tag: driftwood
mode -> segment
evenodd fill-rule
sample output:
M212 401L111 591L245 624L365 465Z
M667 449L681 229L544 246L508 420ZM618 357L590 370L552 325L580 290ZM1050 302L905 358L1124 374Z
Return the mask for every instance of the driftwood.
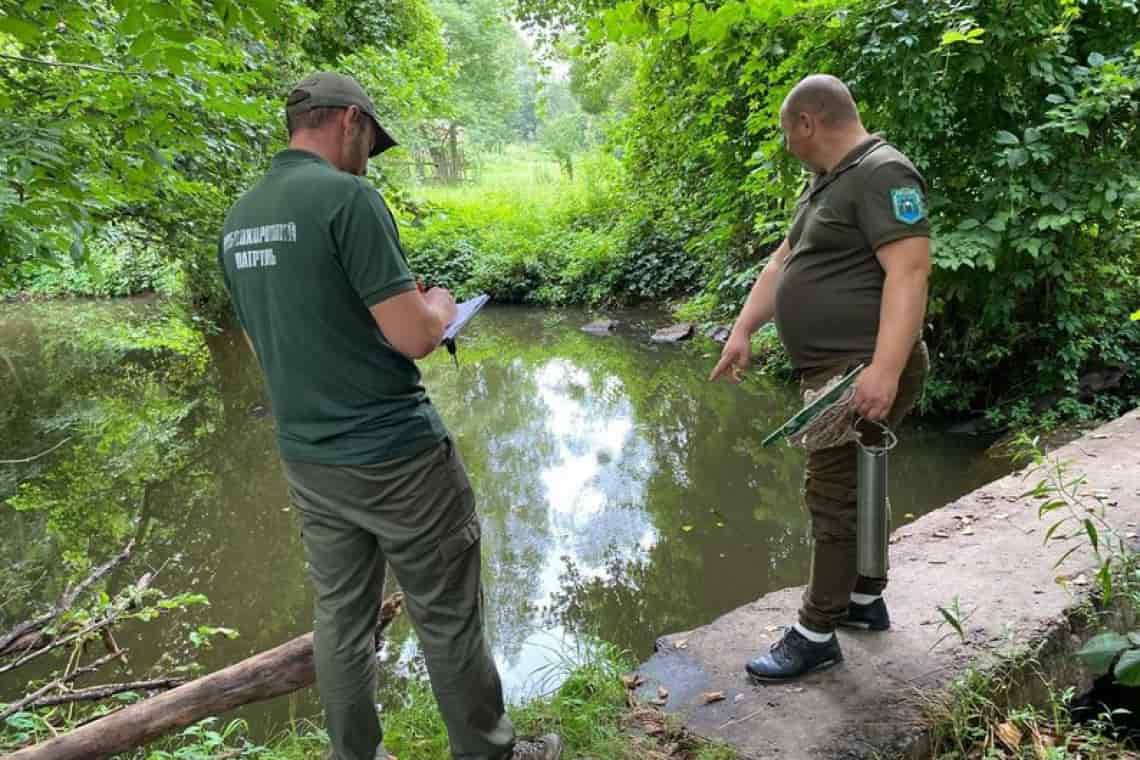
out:
M312 632L269 650L253 656L221 670L124 708L67 733L16 752L4 760L97 760L130 750L171 732L240 706L281 696L311 685L315 680ZM395 594L383 602L377 622L376 637L378 643L381 635L402 607L402 594Z
M0 637L0 657L16 654L24 654L27 650L40 647L49 640L41 631L73 606L80 595L129 558L136 542L132 539L120 552L103 564L95 568L87 578L65 592L49 611L31 620L21 623Z
M101 633L115 623L123 613L131 608L133 601L129 598L116 601L105 615L65 636L49 639L48 643L41 647L22 654L15 660L0 667L0 674L14 670L31 661L76 641L81 641L93 633ZM136 593L147 590L153 579L153 574L147 573L135 584L134 589ZM117 646L112 651L118 655ZM113 638L105 639L113 642Z

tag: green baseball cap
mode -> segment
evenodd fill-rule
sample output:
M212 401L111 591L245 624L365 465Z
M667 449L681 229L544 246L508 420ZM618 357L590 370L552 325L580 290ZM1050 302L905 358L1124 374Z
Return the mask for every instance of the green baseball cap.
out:
M371 118L377 128L378 136L372 147L369 156L374 156L396 145L396 141L381 125L377 116L374 104L357 81L352 77L334 72L316 72L299 81L290 91L286 100L286 113L291 116L302 114L316 108L346 108L354 105L358 107Z

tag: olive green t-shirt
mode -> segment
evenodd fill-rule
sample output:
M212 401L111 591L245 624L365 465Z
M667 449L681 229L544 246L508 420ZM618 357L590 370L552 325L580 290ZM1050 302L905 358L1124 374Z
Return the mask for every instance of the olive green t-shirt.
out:
M219 245L219 261L241 325L250 336L269 389L281 457L290 460L347 465L374 464L427 449L442 440L447 432L424 390L416 364L389 345L368 308L415 286L391 215L377 191L363 179L340 171L314 153L288 149L275 156L270 169L260 182L241 197L227 215Z
M814 176L799 198L788 236L790 255L786 260L776 293L775 324L793 365L797 369L819 368L849 360L869 360L874 352L878 331L885 273L875 254L880 247L904 238L931 236L926 204L926 183L905 155L878 137L872 137L855 147L831 172Z

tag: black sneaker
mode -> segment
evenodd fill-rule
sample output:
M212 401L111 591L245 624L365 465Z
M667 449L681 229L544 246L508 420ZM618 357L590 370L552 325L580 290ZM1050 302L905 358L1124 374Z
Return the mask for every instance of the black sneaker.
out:
M509 760L558 760L562 757L564 745L561 737L556 734L547 734L540 737L533 737L517 740L512 752L509 756Z
M821 643L812 642L803 636L793 627L788 627L782 638L771 646L769 652L750 661L746 666L746 670L753 679L760 681L784 681L797 678L808 673L825 669L842 662L843 658L837 639L834 635L827 642Z
M890 618L885 602L881 596L869 604L864 605L850 602L847 611L842 618L838 621L839 625L849 628L871 631L887 631L890 627Z

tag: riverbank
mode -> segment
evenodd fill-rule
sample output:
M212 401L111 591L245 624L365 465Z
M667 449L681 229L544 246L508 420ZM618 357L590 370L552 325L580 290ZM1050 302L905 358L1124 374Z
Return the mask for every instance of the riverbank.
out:
M629 689L632 658L613 647L598 644L576 661L566 660L560 686L551 693L507 708L520 736L557 732L566 742L564 759L578 758L600 760L734 760L736 754L729 748L695 738L667 718L655 707L634 705ZM251 740L245 721L210 718L172 736L123 756L124 760L241 760L316 760L327 755L328 738L319 721L296 721L263 743ZM384 746L401 760L442 760L449 757L448 738L428 685L414 681L400 699L383 704ZM0 730L0 747L13 738L12 726ZM13 725L30 722L26 719L8 722Z
M698 735L728 743L746 757L812 758L968 756L985 739L961 731L1018 708L1057 706L1063 694L1080 695L1092 689L1093 673L1083 667L1074 654L1105 625L1124 634L1135 621L1137 590L1134 559L1140 507L1140 413L1133 411L1049 455L1043 471L1028 469L993 482L895 531L892 538L891 631L884 634L839 634L847 661L840 666L789 685L751 686L744 677L743 664L780 635L779 626L793 622L803 588L789 588L763 596L703 627L662 637L653 656L642 667L647 695L662 687L669 696L665 708ZM1101 568L1112 551L1120 562L1109 575L1121 575L1106 599ZM720 692L727 698L709 704L703 695ZM1058 529L1051 526L1062 517L1070 518Z

